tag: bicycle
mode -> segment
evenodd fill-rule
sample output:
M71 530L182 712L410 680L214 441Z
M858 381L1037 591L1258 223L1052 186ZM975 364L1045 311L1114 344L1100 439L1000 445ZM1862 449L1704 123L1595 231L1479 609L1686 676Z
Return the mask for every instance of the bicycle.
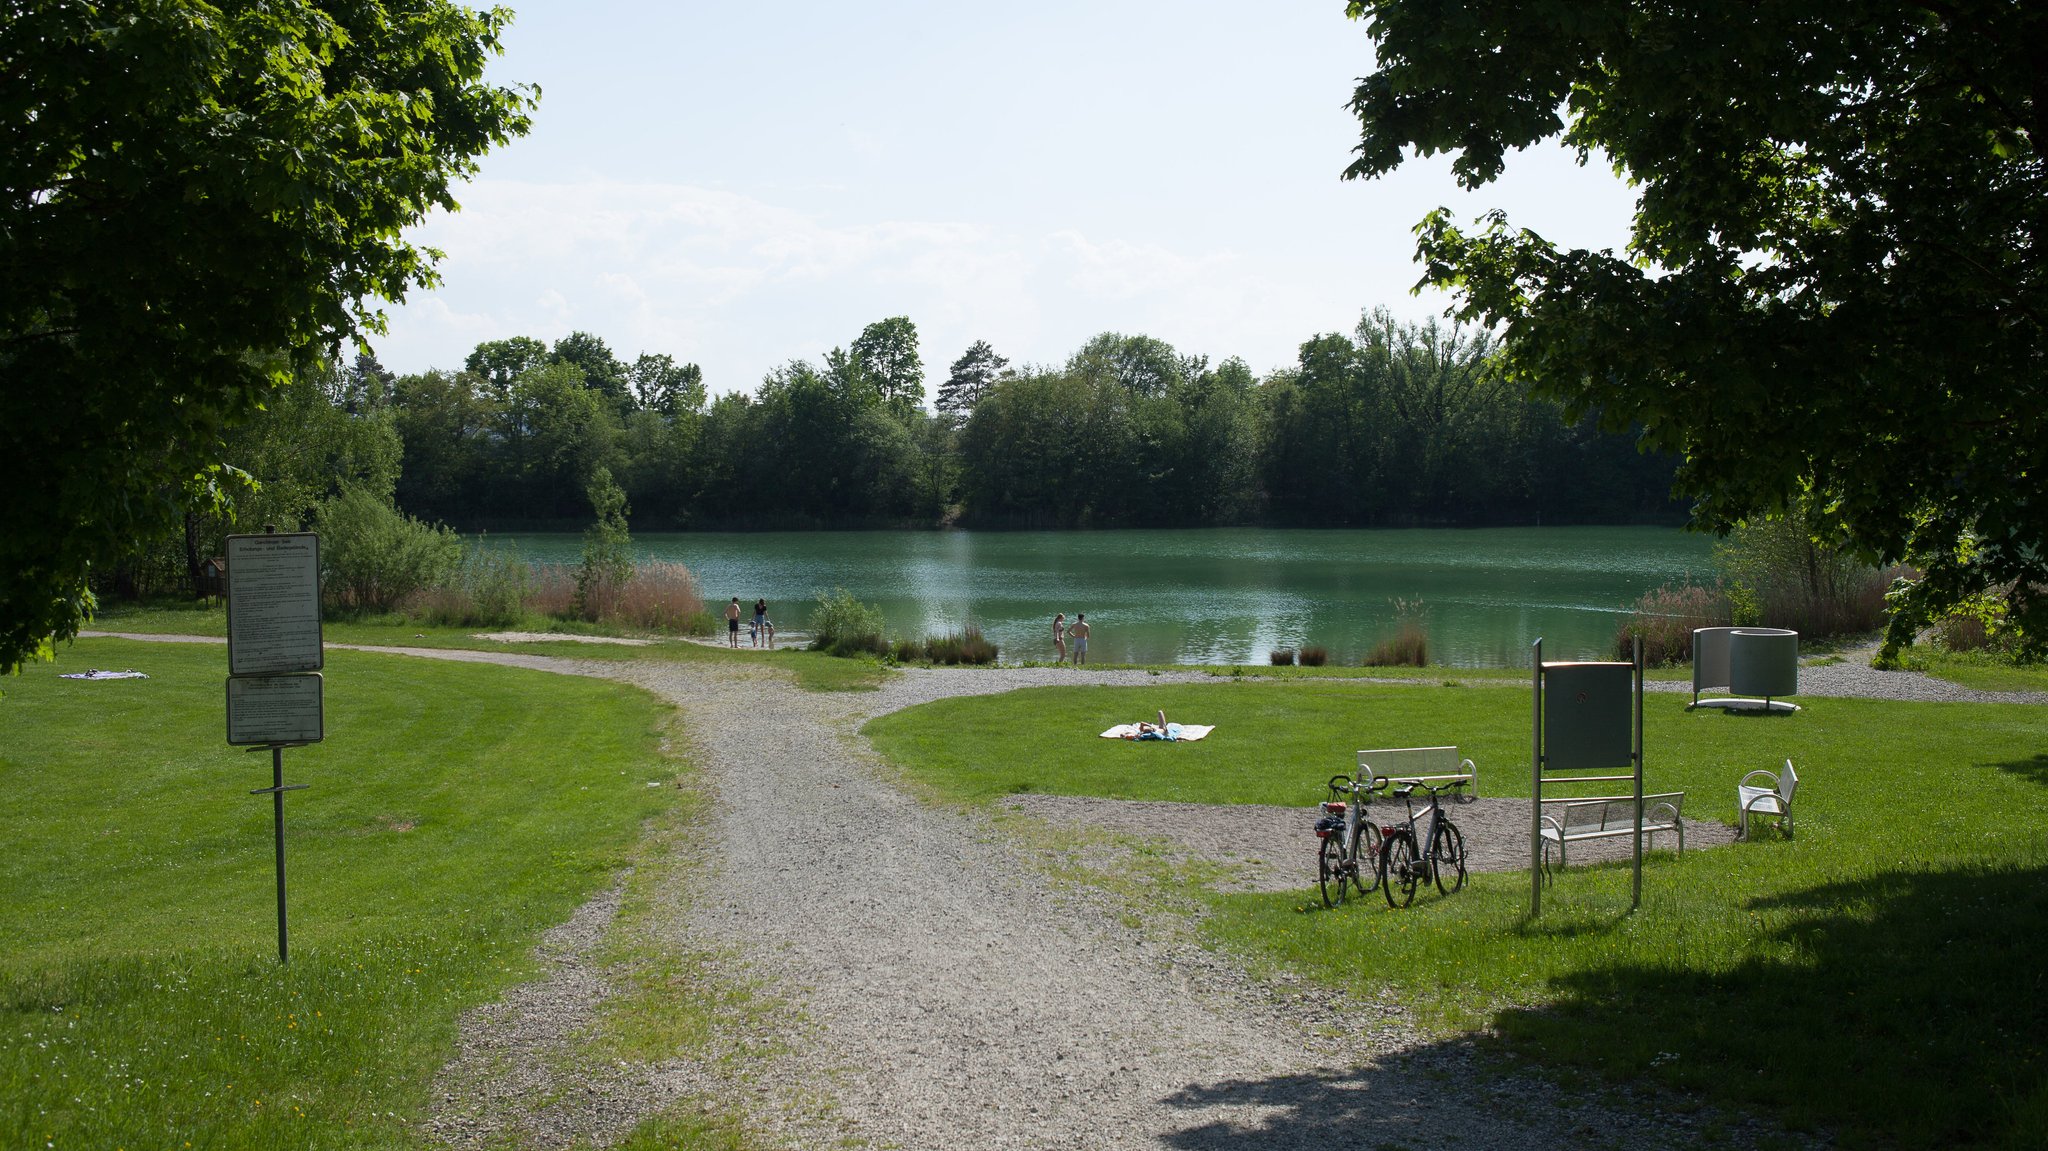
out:
M1406 822L1382 828L1383 845L1380 883L1389 907L1402 908L1412 903L1416 889L1424 882L1433 882L1442 895L1460 891L1468 877L1462 833L1443 813L1439 797L1444 792L1463 788L1467 781L1459 780L1440 786L1413 779L1394 792L1404 800L1408 814ZM1417 817L1411 795L1418 786L1429 792L1430 829L1426 838L1418 844L1416 836ZM1446 886L1446 870L1456 877Z
M1364 817L1364 808L1372 792L1385 788L1387 780L1376 777L1363 784L1342 773L1328 780L1329 797L1319 806L1324 814L1315 827L1321 842L1318 849L1318 881L1325 907L1333 908L1344 903L1351 888L1363 897L1378 886L1383 873L1381 827Z

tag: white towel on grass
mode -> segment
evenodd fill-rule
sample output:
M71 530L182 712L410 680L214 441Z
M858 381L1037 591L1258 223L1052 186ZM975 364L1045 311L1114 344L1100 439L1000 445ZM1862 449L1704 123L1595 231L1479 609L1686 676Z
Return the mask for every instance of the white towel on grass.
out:
M1177 724L1177 740L1161 742L1184 742L1202 739L1215 729L1213 725ZM1101 738L1123 739L1136 737L1139 733L1140 725L1135 723L1117 725L1101 733Z

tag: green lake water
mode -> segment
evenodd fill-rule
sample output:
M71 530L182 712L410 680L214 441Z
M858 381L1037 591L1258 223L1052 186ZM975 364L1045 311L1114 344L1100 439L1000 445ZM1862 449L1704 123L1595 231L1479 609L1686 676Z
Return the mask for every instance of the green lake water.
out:
M1394 629L1396 599L1421 602L1432 663L1478 667L1528 666L1530 641L1543 636L1546 658L1607 658L1617 621L1642 593L1668 581L1712 578L1711 539L1667 527L1567 527L1553 528L1342 530L1207 529L1058 532L870 532L648 534L634 537L638 558L678 561L692 569L713 608L737 594L746 605L763 596L781 632L803 631L818 594L840 586L884 611L892 637L944 632L972 621L1001 646L1004 662L1051 658L1050 622L1055 612L1086 613L1093 628L1090 660L1107 663L1265 663L1272 648L1319 644L1339 663L1353 663ZM492 545L515 545L530 562L574 563L582 545L576 535L489 536Z

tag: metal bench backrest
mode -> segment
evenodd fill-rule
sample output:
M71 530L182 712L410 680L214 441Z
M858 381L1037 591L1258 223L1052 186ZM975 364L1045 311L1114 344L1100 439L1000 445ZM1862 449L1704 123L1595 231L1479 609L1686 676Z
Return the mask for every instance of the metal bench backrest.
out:
M1455 746L1418 748L1361 750L1357 754L1361 777L1368 775L1384 778L1412 778L1422 776L1461 774L1461 759Z
M1626 827L1631 825L1636 803L1632 796L1545 799L1540 806L1568 832L1589 827L1603 830L1611 826ZM1653 822L1654 810L1660 802L1676 807L1683 802L1683 792L1647 793L1644 797L1645 822Z
M1788 758L1785 762L1784 772L1780 778L1778 790L1781 801L1788 809L1791 803L1798 784L1798 777L1792 761Z

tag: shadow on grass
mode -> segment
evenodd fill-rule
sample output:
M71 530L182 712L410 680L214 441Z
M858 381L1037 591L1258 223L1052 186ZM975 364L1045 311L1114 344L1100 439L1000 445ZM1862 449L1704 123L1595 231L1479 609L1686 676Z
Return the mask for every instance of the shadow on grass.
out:
M2019 777L2035 784L2048 786L2048 753L2034 755L2031 759L2010 761L1993 765L1999 770Z
M1767 955L1721 973L1621 964L1561 979L1562 999L1544 1008L1509 1010L1495 1024L1512 1049L1551 1062L1569 1062L1602 1070L1619 1081L1644 1076L1715 1102L1777 1108L1793 1123L1835 1127L1850 1146L2048 1145L2048 981L2039 953L2048 936L2048 868L1888 873L1867 880L1811 888L1754 903L1752 909L1789 922L1762 938Z
M2048 937L2048 867L1888 873L1864 880L1811 887L1748 904L1760 917L1754 959L1718 971L1621 962L1559 978L1548 1006L1506 1009L1492 1019L1499 1040L1457 1036L1360 1068L1190 1084L1164 1098L1188 1123L1165 1142L1176 1148L1456 1146L1473 1136L1480 1115L1508 1145L1684 1146L1714 1139L1735 1147L1834 1139L1842 1148L2048 1147L2048 971L2039 954ZM1627 1128L1583 1127L1593 1116L1556 1109L1585 1103L1588 1079L1624 1090ZM1556 929L1569 934L1604 934L1618 929L1601 916ZM1500 1048L1543 1076L1498 1075ZM1375 1018L1357 1019L1361 1053ZM1745 1113L1774 1121L1763 1128L1738 1118Z

